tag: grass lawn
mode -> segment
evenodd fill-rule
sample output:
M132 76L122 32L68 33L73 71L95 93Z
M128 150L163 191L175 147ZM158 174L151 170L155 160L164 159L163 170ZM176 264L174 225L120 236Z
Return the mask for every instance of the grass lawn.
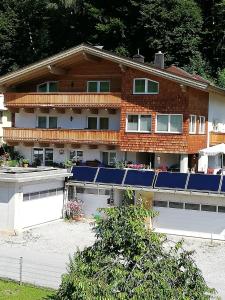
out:
M20 285L17 283L12 281L8 281L0 280L0 300L4 299L5 300L9 300L13 299L18 300L38 300L45 299L45 297L54 293L54 291L47 289L36 287L29 285Z

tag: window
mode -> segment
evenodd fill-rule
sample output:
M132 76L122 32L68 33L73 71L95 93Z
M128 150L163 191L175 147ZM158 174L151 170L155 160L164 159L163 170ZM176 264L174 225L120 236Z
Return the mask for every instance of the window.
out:
M47 117L43 116L38 116L38 123L37 127L40 128L47 128Z
M185 203L185 209L190 210L200 210L200 204L190 203Z
M218 212L223 213L225 213L225 206L218 206Z
M83 151L79 150L71 150L70 153L70 158L73 162L82 161L83 159Z
M132 132L150 132L151 130L151 125L152 121L151 119L151 115L128 115L127 118L127 123L126 130Z
M0 111L0 124L4 123L3 122L3 111Z
M169 202L169 207L172 208L183 209L183 203L175 202Z
M210 205L201 205L201 210L203 211L216 212L216 206Z
M133 89L133 93L136 94L158 94L159 92L159 83L155 81L150 80L145 78L136 78L138 79L134 79Z
M37 85L37 92L57 92L58 90L58 82L52 81L48 81L50 82L47 82Z
M153 206L158 207L167 207L167 201L162 201L156 200L153 202Z
M45 148L45 166L52 166L53 164L53 149L51 148Z
M52 129L57 128L57 117L51 116L38 116L37 121L37 127L40 128L48 128Z
M182 133L182 129L183 115L177 114L173 114L169 115L165 114L158 114L157 116L157 120L156 124L157 126L156 130L157 132L168 133Z
M204 134L205 132L205 117L204 116L200 116L199 119L199 134Z
M52 129L57 128L57 117L49 117L49 128Z
M108 81L88 81L87 84L87 92L109 92L110 90L110 82Z
M196 133L196 115L190 115L189 126L189 133L194 134Z
M98 130L96 129L104 130L108 130L109 128L109 118L105 117L88 117L88 127L87 125L88 129Z
M109 118L105 117L100 117L99 120L99 129L105 130L109 129Z
M102 160L103 164L108 165L114 165L116 161L116 152L112 152L108 151L109 152L102 152Z
M44 160L44 153L43 148L34 148L33 151L33 160L37 165L38 166L42 165Z

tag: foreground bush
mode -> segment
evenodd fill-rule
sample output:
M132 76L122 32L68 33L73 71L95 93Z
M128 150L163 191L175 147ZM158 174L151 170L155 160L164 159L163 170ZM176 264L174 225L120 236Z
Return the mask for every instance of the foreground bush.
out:
M146 227L146 219L154 214L153 212L145 209L141 206L132 206L104 209L105 217L97 219L95 230L97 239L93 246L86 248L84 251L76 253L70 262L68 274L64 275L62 281L61 285L56 295L52 299L58 300L81 299L90 300L97 299L101 300L122 299L144 300L149 299L165 300L172 299L176 300L181 299L185 300L192 299L200 300L211 299L215 292L207 286L200 271L195 264L192 257L192 253L182 249L182 243L171 244L164 235L158 234Z

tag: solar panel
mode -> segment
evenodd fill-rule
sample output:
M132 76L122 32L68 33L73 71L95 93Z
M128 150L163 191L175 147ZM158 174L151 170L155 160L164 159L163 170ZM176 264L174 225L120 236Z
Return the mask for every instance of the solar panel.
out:
M122 184L123 179L125 174L125 170L124 169L120 169L104 168L100 168L95 182L109 184Z
M220 175L216 175L198 174L190 174L189 180L188 182L187 189L197 191L214 192L218 192L219 187L220 183L221 176Z
M225 193L225 176L222 176L222 182L221 189L221 193Z
M187 173L181 173L163 172L159 172L154 186L155 188L170 189L181 189L181 190L185 189L187 179L188 175Z
M97 167L93 167L79 166L74 166L72 170L73 175L72 179L78 181L80 181L93 182L96 175L96 173L98 169Z
M152 187L155 174L155 172L151 171L133 170L128 170L125 178L124 185L144 186L148 187Z

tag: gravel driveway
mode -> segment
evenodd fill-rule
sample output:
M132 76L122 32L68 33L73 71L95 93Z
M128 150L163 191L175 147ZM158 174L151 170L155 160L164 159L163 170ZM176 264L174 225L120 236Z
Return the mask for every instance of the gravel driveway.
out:
M66 265L68 261L69 254L72 255L78 248L82 250L86 246L91 245L95 239L89 221L74 223L59 221L53 223L44 225L34 229L31 229L18 236L0 236L0 256L18 257L22 256L26 259L35 263L53 265L62 270L66 270ZM206 280L210 286L216 288L221 298L225 300L225 242L214 242L212 243L208 240L185 238L185 242L184 246L188 249L194 250L196 251L194 256L197 264L201 269ZM176 241L181 239L178 237L170 236L169 239Z

